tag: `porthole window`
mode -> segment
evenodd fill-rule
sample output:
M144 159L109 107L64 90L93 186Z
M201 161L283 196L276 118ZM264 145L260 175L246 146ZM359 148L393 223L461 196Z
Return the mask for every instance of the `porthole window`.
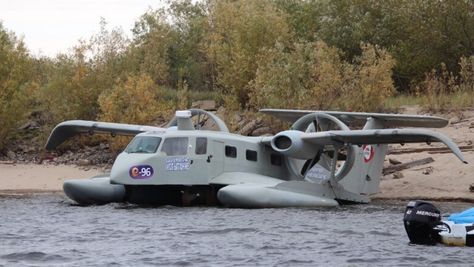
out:
M235 158L237 157L237 152L236 147L230 146L225 146L225 153L226 157Z
M282 164L282 159L281 155L277 154L271 154L271 163L272 165L281 166Z
M257 161L257 152L253 150L246 150L246 159L250 161Z

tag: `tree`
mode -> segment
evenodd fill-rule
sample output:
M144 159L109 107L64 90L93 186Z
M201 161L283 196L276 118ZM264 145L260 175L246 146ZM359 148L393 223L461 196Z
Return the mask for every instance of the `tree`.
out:
M100 96L98 100L100 109L99 119L104 121L128 123L139 124L151 124L157 121L161 116L166 115L170 111L171 107L163 98L163 90L153 82L153 80L146 74L129 76L125 82L118 81L114 87L110 90L104 91Z
M340 50L329 46L322 41L297 43L292 47L286 47L279 45L275 48L269 49L259 57L257 74L252 83L250 103L254 108L264 107L310 109L322 110L327 109L338 109L368 111L375 111L381 108L385 99L393 93L394 89L391 77L394 61L386 51L372 45L361 45L362 55L352 64L344 60Z
M132 66L135 68L134 74L143 73L148 74L156 84L165 85L171 85L169 69L169 48L173 31L171 27L166 21L166 15L164 9L154 10L150 10L140 17L140 18L135 24L133 31L134 36L132 44L128 52L127 60L132 61Z
M0 131L0 150L2 150L9 141L15 136L18 127L25 119L31 110L32 100L32 96L39 85L35 82L34 72L32 66L33 61L29 55L23 41L18 39L13 33L7 31L0 22L0 120L1 124Z
M292 35L286 21L285 14L276 8L272 2L252 0L246 1L227 1L211 1L209 17L210 31L206 41L206 48L208 57L217 70L216 81L221 91L225 96L227 106L233 108L246 107L248 102L249 82L254 79L257 67L256 60L257 56L262 49L273 47L277 41L284 43L289 42Z

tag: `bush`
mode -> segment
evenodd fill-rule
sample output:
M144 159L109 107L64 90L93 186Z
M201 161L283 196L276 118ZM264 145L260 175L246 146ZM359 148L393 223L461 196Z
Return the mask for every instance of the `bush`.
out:
M168 118L173 108L171 104L163 99L164 90L160 87L156 86L152 79L146 73L141 75L131 76L124 82L119 82L109 91L104 91L100 96L98 101L100 108L99 120L121 123L125 123L147 125L155 125L164 122L164 118ZM118 150L128 143L128 139L119 138L112 143L112 149Z
M459 62L460 68L459 76L453 74L452 72L448 72L445 64L441 64L440 72L433 69L430 73L425 75L425 79L417 88L418 92L423 96L425 109L436 111L441 111L454 108L466 108L474 106L474 56L468 57L470 58L462 57Z
M291 33L284 13L277 9L271 1L234 1L226 0L224 1L211 1L209 16L209 20L211 24L211 29L207 37L207 41L204 46L212 67L216 69L216 84L224 95L223 99L227 108L235 110L248 107L249 82L255 78L257 64L255 60L261 49L273 47L276 41L287 42L291 39Z
M392 70L395 65L395 62L389 53L385 50L369 44L361 44L362 53L361 56L357 57L353 65L353 71L347 71L348 77L344 80L354 86L344 86L344 88L350 88L350 92L345 92L342 96L342 100L341 107L348 110L361 111L382 111L384 106L384 101L395 93L395 89L392 78Z
M363 54L352 64L343 60L339 50L328 46L323 42L296 43L291 49L278 44L276 48L268 49L258 58L258 68L256 77L251 84L250 100L251 106L255 108L270 107L308 109L339 109L369 111L379 110L383 106L383 101L393 93L394 89L391 78L391 69L395 63L386 51L371 45L362 45Z
M145 74L129 76L125 82L119 82L109 91L103 92L99 97L99 101L100 110L99 119L105 121L126 123L139 124L151 124L160 121L162 117L167 115L172 107L168 102L164 101L162 97L163 93L163 89L157 86L149 76Z
M59 55L53 62L51 74L47 83L41 92L41 100L44 105L44 109L52 114L52 125L65 120L76 119L94 120L98 113L98 108L97 99L102 91L99 86L95 83L94 70L91 63L86 60L87 47L83 45L75 47L75 53L71 55Z

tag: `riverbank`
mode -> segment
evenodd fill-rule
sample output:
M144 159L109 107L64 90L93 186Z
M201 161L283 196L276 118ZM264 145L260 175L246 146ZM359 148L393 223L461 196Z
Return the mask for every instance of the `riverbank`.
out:
M80 168L73 165L30 164L22 164L0 163L0 195L17 195L34 193L55 192L62 192L62 185L65 180L79 178L89 178L97 175L103 173L103 170L98 168Z
M392 174L383 177L380 186L380 192L373 198L390 199L417 199L465 201L474 201L474 192L471 192L470 188L474 183L474 110L467 110L454 113L440 115L450 120L450 124L446 128L433 129L429 129L441 133L452 139L458 146L463 148L462 153L468 164L463 163L451 153L446 150L434 151L434 148L442 148L445 146L440 143L434 143L430 145L424 144L418 144L394 145L390 146L390 151L406 151L405 153L395 154L395 153L387 155L386 160L386 165L390 160L404 163L431 157L434 161L430 163L410 168L402 171L396 175ZM416 114L420 112L419 109L412 107L404 113L411 114Z
M380 192L372 198L377 199L398 199L402 200L415 199L460 201L474 202L474 192L470 192L469 187L474 181L474 164L464 164L459 161L451 154L434 155L435 161L424 166L403 171L403 178L395 179L390 175L384 177L381 182ZM43 193L62 192L62 183L68 179L86 179L107 172L102 168L87 168L70 165L30 164L10 164L0 163L0 195L27 195L35 193ZM399 161L434 156L426 153L409 154L401 156L397 155ZM463 153L468 162L474 162L474 152ZM426 170L431 170L430 174L424 174Z

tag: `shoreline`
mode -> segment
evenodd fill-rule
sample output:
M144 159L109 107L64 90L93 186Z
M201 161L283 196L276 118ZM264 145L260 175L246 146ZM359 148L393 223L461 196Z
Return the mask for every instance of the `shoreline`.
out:
M415 196L411 197L383 197L377 196L372 198L368 204L376 202L395 201L407 202L414 200L422 200L432 202L440 202L463 203L474 203L474 198L441 197L442 198L418 197ZM60 195L65 196L62 190L10 190L0 190L0 198L29 198L34 197L38 195ZM364 205L364 203L357 203L357 205Z
M459 202L474 203L474 192L469 192L469 184L474 182L472 175L472 164L460 164L453 161L451 154L444 154L436 157L436 161L422 168L404 170L404 177L400 179L394 179L389 175L382 178L380 186L380 192L371 197L371 201L406 201L420 199L441 202ZM65 179L87 179L108 171L97 166L87 166L65 165L22 163L0 163L0 197L31 197L44 194L63 194L62 186ZM460 165L455 168L458 176L448 179L444 176L453 171L442 167L448 164ZM402 157L397 155L397 159L424 157L423 153L416 155L409 154ZM470 162L474 162L474 152L464 153ZM430 168L435 171L429 175L422 174L422 169ZM387 160L393 156L387 156Z

